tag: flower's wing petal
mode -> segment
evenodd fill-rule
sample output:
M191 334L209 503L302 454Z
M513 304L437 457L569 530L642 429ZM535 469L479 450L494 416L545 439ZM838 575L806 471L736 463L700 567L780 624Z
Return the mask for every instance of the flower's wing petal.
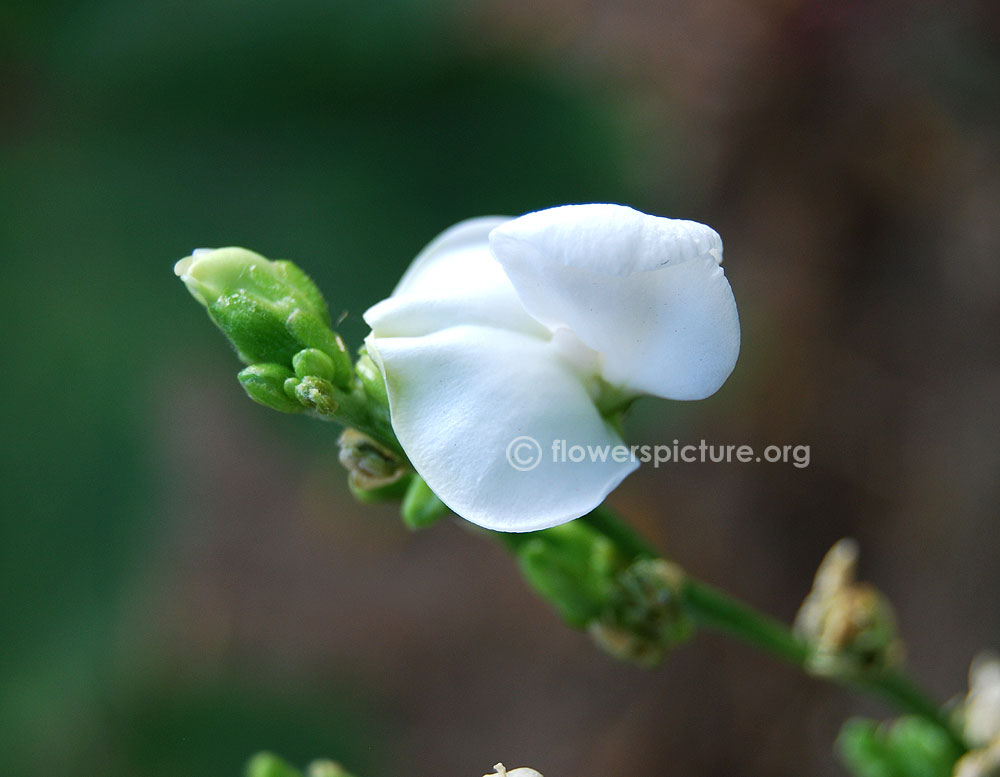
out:
M413 262L390 297L367 310L363 317L377 336L414 336L461 324L477 324L534 333L547 337L547 331L526 313L509 280L489 251L488 236L492 229L508 219L487 217L462 222L447 230L429 244Z
M488 238L491 230L511 219L505 216L470 218L447 229L432 240L413 260L393 291L393 295L416 294L424 296L468 289L490 280L490 276L499 270L490 259L488 252L483 253L481 249L488 248Z
M508 276L528 313L550 328L568 327L584 344L604 355L603 375L610 383L639 392L675 399L699 399L716 392L733 369L739 351L740 331L735 299L721 267L722 243L715 230L694 222L653 217L619 205L577 205L532 213L497 226L490 235L491 250Z
M415 469L444 503L465 519L489 529L520 532L538 530L569 521L594 509L618 483L638 465L626 457L617 433L599 414L579 378L558 354L553 343L520 333L475 326L458 326L418 337L368 337L368 349L385 374L394 431ZM553 455L553 446L564 440L568 452L565 462ZM588 454L577 464L569 460L579 451Z

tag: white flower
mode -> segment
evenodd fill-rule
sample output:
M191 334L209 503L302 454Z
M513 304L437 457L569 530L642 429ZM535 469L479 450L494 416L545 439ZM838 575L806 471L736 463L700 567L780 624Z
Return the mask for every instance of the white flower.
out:
M494 764L495 773L488 775L482 777L543 777L540 773L533 769L525 767L521 767L511 770L507 770L502 763Z
M700 399L715 393L732 371L739 351L739 323L733 294L721 268L722 244L717 232L700 223L649 216L620 205L594 204L557 207L513 219L483 218L460 223L440 235L415 260L390 297L364 313L372 330L366 346L385 377L393 428L412 465L447 506L466 519L489 529L520 532L542 529L572 520L594 509L638 464L634 456L600 455L623 443L616 428L604 417L642 393L672 399ZM577 463L553 452L562 440L565 451L579 444L588 454ZM521 447L507 449L517 437Z
M969 691L963 707L964 731L967 741L975 747L985 747L991 742L995 743L1000 758L1000 658L996 653L983 652L975 657L969 670Z

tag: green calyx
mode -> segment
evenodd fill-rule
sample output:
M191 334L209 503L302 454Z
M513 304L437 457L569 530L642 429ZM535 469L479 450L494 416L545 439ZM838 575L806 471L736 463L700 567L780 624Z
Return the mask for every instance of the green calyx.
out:
M401 513L404 524L413 531L431 526L448 513L448 508L429 487L424 480L414 473L403 498Z
M685 610L682 598L685 575L678 565L662 559L641 559L631 564L616 577L609 604L602 617L589 624L588 630L592 637L603 649L622 660L648 667L656 666L663 659L670 648L688 640L695 633L695 625Z
M608 607L613 576L622 566L622 561L611 542L594 530L578 521L573 522L525 535L501 535L514 549L517 560L528 583L542 596L552 603L566 622L575 628L584 628Z
M681 595L685 574L675 565L661 559L640 559L629 562L610 538L581 520L525 535L502 535L511 547L528 582L537 592L552 603L566 622L575 627L587 630L599 647L618 659L646 666L656 665L671 647L684 641L692 635L694 627L683 606Z

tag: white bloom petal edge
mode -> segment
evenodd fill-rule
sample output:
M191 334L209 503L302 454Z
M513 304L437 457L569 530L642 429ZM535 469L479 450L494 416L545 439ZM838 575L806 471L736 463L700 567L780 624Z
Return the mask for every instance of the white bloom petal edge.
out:
M671 399L703 399L718 390L735 366L740 344L740 326L733 293L721 267L722 241L714 230L696 222L650 216L621 205L594 204L565 206L529 214L497 226L490 234L490 247L529 314L550 328L569 327L584 344L604 355L603 378L617 387Z
M391 296L366 311L364 318L377 337L415 336L458 325L473 324L516 330L545 337L548 331L527 313L502 268L487 250L488 236L493 229L510 219L495 217L485 217L462 222L448 229L429 244L413 261Z
M394 431L415 468L441 500L463 518L489 529L512 532L534 531L564 523L592 510L637 466L637 462L559 462L552 455L553 440L566 440L568 445L613 446L623 441L598 412L575 372L559 356L551 342L520 333L480 327L458 326L416 338L369 338L367 346L386 378ZM507 457L511 442L522 437L527 447L517 454L524 469L515 468Z

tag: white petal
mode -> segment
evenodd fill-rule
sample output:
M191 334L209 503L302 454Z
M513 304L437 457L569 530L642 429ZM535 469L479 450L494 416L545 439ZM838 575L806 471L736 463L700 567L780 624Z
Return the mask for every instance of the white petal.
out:
M482 777L543 777L538 771L527 767L520 767L510 770L505 769L502 763L494 765L495 773L488 775Z
M615 462L608 447L606 461L560 461L553 454L553 443L564 439L567 446L620 446L621 440L611 426L601 418L582 383L552 342L529 335L477 326L459 326L418 337L369 337L368 348L385 374L393 427L403 448L415 468L441 500L462 517L488 529L519 532L543 529L571 520L593 510L622 479L637 467L636 461ZM509 454L522 469L512 466Z
M509 280L490 252L488 238L490 231L508 219L488 217L461 222L442 233L417 256L390 297L367 310L363 317L377 336L414 336L461 324L478 324L546 335L546 330L526 313Z
M733 369L739 351L740 333L735 300L721 267L722 245L717 232L696 222L653 217L619 205L576 205L532 213L496 226L490 236L491 250L507 274L528 313L550 328L568 327L584 344L604 355L603 376L610 383L636 391L674 399L699 399L716 392Z

